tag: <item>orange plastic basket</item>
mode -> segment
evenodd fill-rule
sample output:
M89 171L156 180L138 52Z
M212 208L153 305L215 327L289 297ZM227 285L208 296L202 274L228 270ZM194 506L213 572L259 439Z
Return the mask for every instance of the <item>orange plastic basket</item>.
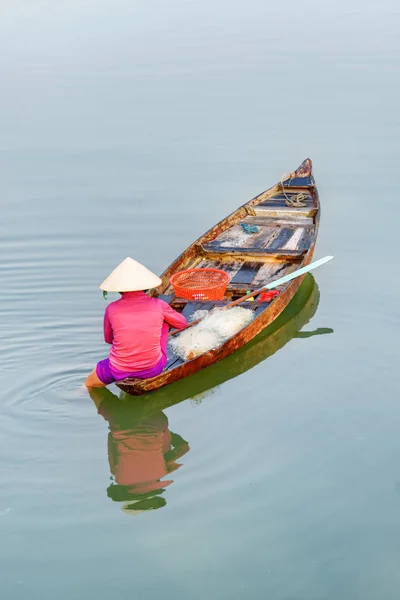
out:
M191 300L220 300L224 298L227 285L230 279L229 275L225 271L209 268L200 268L198 269L190 269L179 272L171 276L170 282L174 289L176 296Z

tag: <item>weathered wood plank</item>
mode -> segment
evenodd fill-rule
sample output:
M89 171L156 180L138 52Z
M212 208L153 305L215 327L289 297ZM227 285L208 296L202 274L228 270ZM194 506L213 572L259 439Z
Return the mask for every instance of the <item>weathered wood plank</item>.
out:
M286 243L282 246L285 250L289 249L290 250L294 250L298 248L300 243L300 241L305 232L305 228L299 228L295 229L292 235Z
M164 371L169 369L173 367L174 366L178 366L178 364L182 364L184 361L174 354L171 347L168 344L167 351L168 358Z
M312 176L310 177L296 177L291 180L292 181L287 180L284 182L285 189L293 187L297 187L301 188L306 187L308 188L314 186L315 184L313 177Z
M168 365L168 363L164 371L170 370L177 367L181 365L185 362L184 360L180 358L176 358L176 360Z
M277 227L273 226L265 227L260 225L260 232L253 237L252 243L246 247L253 248L264 248L269 242L276 234Z
M219 260L211 260L203 259L197 266L196 268L214 268L219 269L220 267L221 261Z
M275 235L276 231L275 225L267 227L259 226L259 231L251 234L245 232L240 225L236 225L216 238L215 240L209 242L204 245L205 250L222 250L227 247L232 248L261 248L265 247L270 239Z
M211 257L220 258L226 260L228 257L245 262L250 262L254 261L263 262L268 262L274 259L281 261L297 261L303 256L304 252L297 250L285 250L277 251L266 248L258 249L260 248L249 248L251 249L243 248L238 249L236 248L226 248L218 250L205 250L207 257Z
M265 263L259 270L255 278L252 280L251 285L252 289L256 289L268 284L272 280L282 276L286 274L286 271L288 267L288 263Z
M304 235L300 241L298 248L301 251L306 251L312 245L314 238L315 232L313 228L307 228Z
M215 249L227 247L238 247L236 248L244 247L252 245L251 243L254 238L259 233L254 233L252 234L246 233L240 225L235 225L228 230L224 232L215 239L205 244L205 248Z
M291 226L295 227L299 226L304 227L312 227L314 224L313 218L301 217L296 218L296 215L290 218L271 217L260 215L256 216L251 216L247 217L243 222L244 222L250 225L255 225L265 227Z
M297 190L290 188L290 190L285 189L285 194L281 191L280 191L275 194L274 194L267 199L264 199L263 202L268 202L268 201L276 199L281 200L281 199L285 200L287 195L287 197L291 197L300 193L304 195L307 199L311 199L312 201L312 195L309 191L301 189L297 191Z
M245 308L249 308L253 310L255 310L260 303L256 301L244 301L239 305ZM214 307L221 307L225 306L231 302L231 300L226 299L222 301L218 301L214 302Z
M243 265L243 261L215 260L216 261L210 260L203 260L198 266L198 268L212 268L219 269L224 271L232 278Z
M288 275L294 271L299 268L299 266L293 263L287 265L284 271L276 271L273 275L270 282L269 283L274 281L275 280L284 276L284 275ZM282 291L282 290L286 288L289 284L286 283L276 287L275 289Z
M232 279L241 268L244 262L240 261L228 261L226 262L222 261L220 267L220 269L225 271L230 277Z
M236 298L244 296L249 290L251 286L251 284L241 283L229 283L226 290L226 298L231 298L234 296Z
M257 317L263 312L267 309L270 304L270 302L261 302L263 303L259 303L254 312L255 312L255 316Z
M222 233L213 240L207 243L206 246L217 247L215 246L221 247L228 246L237 247L241 247L245 245L248 241L254 234L247 234L239 224L236 224L227 230Z
M295 185L291 186L285 186L284 188L286 193L306 193L304 194L311 193L312 195L312 189L308 190L301 186L296 187ZM266 195L260 195L259 199L266 199L272 197L276 195L282 194L282 188L281 184L278 184L275 189L271 188L270 193Z
M282 228L276 236L272 240L269 244L268 247L269 250L277 251L284 248L285 245L294 234L294 230L291 228Z
M261 287L270 283L286 275L296 269L297 265L286 263L276 266L271 272L268 279L266 281L262 282ZM253 282L252 285L253 287Z
M182 311L182 315L189 321L194 312L200 308L201 308L202 303L201 303L197 301L188 301Z
M251 287L254 289L261 287L268 281L271 275L276 267L276 263L264 263L260 268L251 283ZM285 263L282 264L285 265Z
M274 196L274 197L263 202L258 205L258 207L282 207L286 207L286 200L293 198L296 194L287 194L287 198L285 196L279 197ZM311 196L308 196L302 201L306 203L306 206L310 207L314 204Z
M243 284L247 285L251 283L262 264L258 262L245 262L241 268L232 279L230 283L237 284Z
M238 209L232 213L227 217L218 223L202 236L201 236L198 241L201 245L214 239L221 233L229 229L232 225L237 224L238 221L245 218L247 215L249 210L248 203Z
M289 207L285 206L281 208L277 208L265 206L258 205L254 207L255 215L267 216L284 218L288 217L290 218L296 215L296 217L313 217L317 212L317 208L313 207L315 206L297 208L293 207Z

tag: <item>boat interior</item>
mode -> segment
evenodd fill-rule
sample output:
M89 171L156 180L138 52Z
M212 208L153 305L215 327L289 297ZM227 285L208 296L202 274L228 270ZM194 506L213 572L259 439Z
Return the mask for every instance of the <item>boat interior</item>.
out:
M291 179L266 191L247 203L215 226L184 252L163 275L164 286L159 297L181 313L190 321L194 312L200 309L210 310L215 306L222 306L244 295L249 291L258 289L277 279L294 271L302 266L305 256L314 242L317 230L319 205L317 192L315 188L311 170L311 163L305 161ZM213 268L222 270L228 273L230 278L224 300L216 301L190 301L176 296L168 278L175 272L194 268ZM241 306L252 309L258 317L274 300L262 302L255 300L244 302ZM166 369L174 368L183 362L171 352ZM281 292L288 284L275 288ZM296 199L301 193L301 200L296 207Z

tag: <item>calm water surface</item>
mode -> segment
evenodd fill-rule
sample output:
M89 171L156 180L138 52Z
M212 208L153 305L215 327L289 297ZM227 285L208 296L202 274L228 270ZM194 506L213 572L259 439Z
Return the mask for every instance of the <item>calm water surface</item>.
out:
M315 2L268 4L259 0L146 2L73 0L67 3L19 0L3 6L0 27L0 128L1 278L0 584L2 600L86 600L128 596L138 600L167 599L396 600L400 597L400 461L398 232L400 205L397 197L400 17L394 2L337 2L334 10ZM193 378L138 401L119 396L117 387L91 396L78 390L86 374L106 353L101 327L105 305L97 286L119 261L129 254L160 273L178 253L209 226L298 166L307 155L313 159L323 209L316 257L334 253L336 260L307 278L299 294L277 324L239 353ZM149 489L127 487L132 472L138 482L153 478ZM162 489L154 483L160 470L165 469Z

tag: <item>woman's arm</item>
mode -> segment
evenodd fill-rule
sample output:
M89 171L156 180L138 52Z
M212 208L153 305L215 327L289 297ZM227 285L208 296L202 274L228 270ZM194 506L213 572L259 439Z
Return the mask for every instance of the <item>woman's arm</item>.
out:
M167 303L162 300L158 301L162 303L162 307L164 319L168 324L175 328L180 329L187 325L187 321L185 317L170 307Z
M105 311L104 318L104 339L106 343L111 344L112 344L113 340L113 332L111 324L109 319L108 312L109 306L108 306Z

